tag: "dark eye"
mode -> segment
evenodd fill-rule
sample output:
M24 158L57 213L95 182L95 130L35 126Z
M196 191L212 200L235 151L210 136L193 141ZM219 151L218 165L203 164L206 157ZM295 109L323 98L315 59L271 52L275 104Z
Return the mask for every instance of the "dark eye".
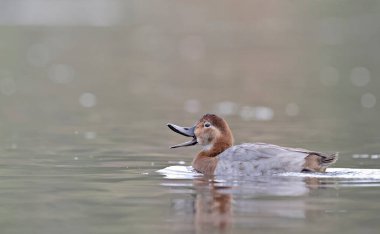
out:
M212 125L208 122L206 122L205 124L204 122L204 127L208 128L209 127Z

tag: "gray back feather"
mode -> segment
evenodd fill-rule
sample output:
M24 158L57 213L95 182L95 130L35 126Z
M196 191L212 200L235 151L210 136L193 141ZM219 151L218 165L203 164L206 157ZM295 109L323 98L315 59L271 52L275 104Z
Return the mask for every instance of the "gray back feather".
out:
M282 147L280 146L262 143L253 143L255 144L245 143L246 144L237 145L229 148L223 152L218 157L218 163L214 173L217 175L221 175L225 174L237 176L263 175L267 175L286 172L300 172L303 168L305 161L305 157L312 153L319 154L317 153L303 149Z

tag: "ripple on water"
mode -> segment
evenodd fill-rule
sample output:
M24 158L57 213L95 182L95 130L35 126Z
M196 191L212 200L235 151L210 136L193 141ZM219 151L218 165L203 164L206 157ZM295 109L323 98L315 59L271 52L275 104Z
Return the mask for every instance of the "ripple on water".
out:
M288 177L292 177L325 178L348 179L352 179L360 181L376 180L380 180L380 169L367 169L345 168L328 168L326 173L294 173L296 172L282 173L275 176ZM202 174L198 173L190 166L181 166L178 165L174 166L170 166L163 169L156 171L166 177L164 178L173 179L191 179L196 178L202 176Z

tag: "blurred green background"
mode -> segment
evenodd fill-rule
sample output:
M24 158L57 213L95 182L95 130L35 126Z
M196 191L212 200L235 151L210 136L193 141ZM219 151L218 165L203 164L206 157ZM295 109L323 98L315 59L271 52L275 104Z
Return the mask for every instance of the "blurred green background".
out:
M21 1L1 0L0 5L0 125L3 145L17 141L17 132L28 130L44 131L51 128L95 128L110 125L129 125L175 121L184 122L194 121L204 113L212 112L226 116L229 121L239 126L240 134L236 136L239 141L266 140L297 145L297 139L308 139L332 151L359 151L363 148L370 153L378 152L379 133L377 95L380 54L379 35L380 4L376 1L192 1L118 1L114 0L76 1L53 1L39 0ZM291 140L276 136L282 132L297 132ZM256 137L267 130L272 132L270 137ZM162 130L161 124L150 128L153 133Z

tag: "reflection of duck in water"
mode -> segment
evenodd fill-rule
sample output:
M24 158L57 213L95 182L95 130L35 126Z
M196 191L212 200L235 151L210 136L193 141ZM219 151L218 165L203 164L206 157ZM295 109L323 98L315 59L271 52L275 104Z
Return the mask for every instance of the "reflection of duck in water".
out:
M178 190L173 201L173 205L175 222L182 224L178 229L183 231L183 222L190 222L194 225L195 233L213 233L216 229L225 233L232 233L235 228L235 224L242 222L253 227L261 227L265 226L276 227L280 227L291 218L293 223L297 221L302 222L309 220L317 221L324 209L319 209L309 203L305 198L313 190L325 186L316 177L314 181L309 181L308 178L284 177L252 177L251 180L238 181L234 180L230 181L217 182L211 177L206 176L194 179L192 184L195 192L194 196L189 196L188 191L184 192L182 199L178 199ZM173 189L178 187L179 191L183 189L183 181L172 180L172 183L165 183ZM332 192L327 190L323 189L318 192ZM242 217L249 217L249 219L242 219Z
M196 229L200 229L205 231L205 229L212 228L216 227L221 230L225 230L230 228L232 216L232 210L231 206L232 196L224 191L229 189L228 187L219 186L214 182L210 182L207 180L202 179L194 180L194 185L197 191L197 196L195 202L195 215L194 220Z
M189 128L182 127L172 124L168 124L168 127L179 134L193 138L192 140L172 147L175 148L194 145L198 143L203 146L202 150L195 158L192 164L195 170L204 174L217 175L258 175L288 172L324 172L328 166L336 162L337 158L337 154L328 155L318 152L297 148L288 148L270 144L262 143L244 144L233 146L233 135L228 125L224 119L212 114L205 114L193 127Z

